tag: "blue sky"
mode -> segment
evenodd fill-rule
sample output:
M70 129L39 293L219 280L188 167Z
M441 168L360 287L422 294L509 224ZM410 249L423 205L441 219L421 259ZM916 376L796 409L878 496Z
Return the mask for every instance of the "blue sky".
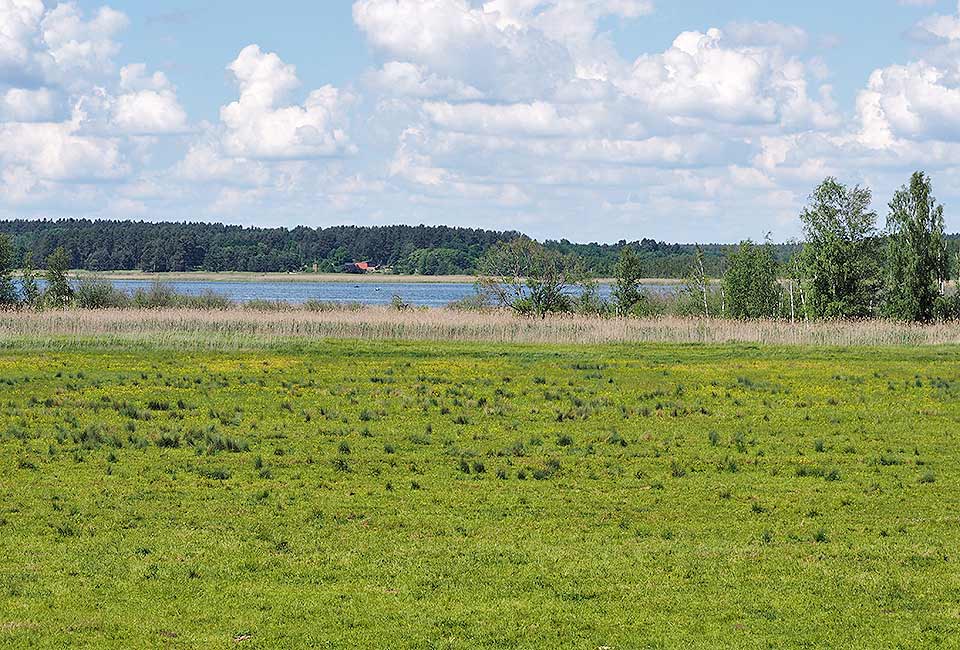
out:
M960 18L955 1L907 0L785 3L738 0L393 0L136 2L0 0L0 217L54 216L208 220L257 225L431 223L523 230L539 237L608 241L652 237L674 241L730 241L769 234L780 241L799 235L798 214L812 188L827 174L872 187L882 225L888 195L918 167L931 172L951 228L960 230L952 211L960 193Z

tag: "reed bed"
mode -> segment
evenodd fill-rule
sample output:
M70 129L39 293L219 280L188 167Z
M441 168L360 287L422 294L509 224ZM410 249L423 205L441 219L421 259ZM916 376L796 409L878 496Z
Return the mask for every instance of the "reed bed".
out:
M737 321L671 317L644 319L556 315L541 320L521 317L505 312L464 312L445 309L400 311L372 306L358 311L255 311L239 308L219 310L181 309L130 310L124 309L5 312L0 315L0 343L8 347L25 343L56 346L75 341L108 345L133 342L180 347L240 348L329 339L451 341L528 344L611 344L657 342L697 344L752 343L768 345L835 346L860 346L939 345L960 343L960 323L921 325L885 321L831 322Z

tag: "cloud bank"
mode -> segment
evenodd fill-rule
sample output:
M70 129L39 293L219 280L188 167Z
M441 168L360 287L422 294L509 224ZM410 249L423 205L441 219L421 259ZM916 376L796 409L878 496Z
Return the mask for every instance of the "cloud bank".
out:
M74 215L157 218L185 217L288 224L421 222L522 229L536 235L612 241L652 235L673 240L731 240L768 232L783 239L797 232L797 215L807 193L827 174L892 189L917 165L928 169L946 190L958 176L960 131L960 13L928 15L906 32L917 45L917 57L872 71L850 107L837 105L828 67L814 45L821 36L796 27L767 21L734 23L676 34L668 48L627 59L613 42L611 26L646 20L657 9L650 0L356 0L351 9L357 34L373 52L376 64L345 86L304 87L294 62L251 42L221 66L236 92L211 122L190 118L169 75L147 62L124 60L120 44L130 21L122 12L105 6L84 13L75 3L44 4L41 0L0 0L0 210L5 216Z

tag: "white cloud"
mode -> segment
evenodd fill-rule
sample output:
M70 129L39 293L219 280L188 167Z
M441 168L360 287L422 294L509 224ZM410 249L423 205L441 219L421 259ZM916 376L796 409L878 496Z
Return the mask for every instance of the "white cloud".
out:
M125 14L105 6L84 12L76 2L44 3L38 0L0 0L0 175L3 198L15 205L68 206L70 212L88 206L98 213L107 205L106 186L116 188L128 181L134 181L152 155L158 140L149 136L187 131L187 116L177 99L175 90L163 73L147 74L145 64L126 65L117 73L115 58L121 49L117 37L129 22Z
M524 136L567 136L591 131L594 127L583 114L570 117L561 116L555 105L545 102L540 101L528 103L496 105L478 103L464 104L453 104L445 102L428 102L422 107L432 123L444 129L455 131L507 135L514 134Z
M132 64L122 68L120 87L122 92L112 103L112 122L122 133L144 135L153 135L173 133L184 133L187 129L187 115L179 103L174 89L162 72L156 72L150 76L146 76L146 66L142 64Z
M368 73L365 78L368 83L380 91L393 95L403 97L426 98L442 97L452 100L473 100L482 98L482 92L460 81L428 73L422 66L407 62L392 61L386 63L379 69Z
M53 121L59 113L59 101L56 93L47 88L30 89L20 88L10 88L4 94L0 95L0 120L15 122L30 122Z
M44 6L42 0L0 0L0 82L21 81L36 74L39 66L33 40L39 29L40 22L44 13Z
M128 168L124 163L117 143L110 139L85 136L79 133L82 120L81 114L76 114L71 121L62 123L10 123L0 124L0 142L4 143L0 151L0 162L13 167L25 169L38 178L47 180L72 182L116 180L128 173Z
M58 4L45 14L40 24L42 39L59 75L109 71L112 67L112 58L120 48L112 38L126 27L129 22L125 14L105 6L98 9L92 18L85 20L81 10L72 2Z
M240 99L224 107L219 111L226 130L223 139L224 149L230 156L263 159L302 159L346 155L356 151L350 140L346 130L349 109L354 100L352 95L329 85L310 92L303 105L277 106L299 84L294 66L284 63L275 53L264 53L254 44L243 49L237 58L228 67L235 77L240 89Z

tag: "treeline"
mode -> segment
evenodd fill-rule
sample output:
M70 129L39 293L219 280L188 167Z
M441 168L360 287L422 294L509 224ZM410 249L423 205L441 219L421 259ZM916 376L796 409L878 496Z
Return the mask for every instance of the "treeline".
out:
M521 233L435 226L336 227L324 228L261 228L199 223L158 223L76 219L0 221L0 232L12 237L14 264L19 266L28 252L42 264L57 248L64 247L71 268L94 271L141 270L146 272L201 271L294 272L298 271L341 272L347 263L365 261L399 274L434 275L474 274L480 258L495 244L516 239ZM631 242L575 244L565 240L544 242L546 249L580 257L589 271L597 277L611 277L623 248L631 248L636 254L646 278L682 278L692 262L696 246L687 244L668 244L649 239ZM702 246L707 271L717 276L723 272L730 245L710 244ZM797 248L791 244L775 245L775 255L781 263L789 259Z
M552 312L575 312L601 315L652 316L667 313L741 319L851 319L884 318L923 322L960 319L960 254L944 233L944 208L934 199L931 178L919 171L889 201L885 226L880 230L869 187L847 186L830 177L815 189L800 216L805 238L785 261L777 254L783 250L768 242L759 245L748 239L728 251L718 273L706 248L696 246L686 270L684 291L667 301L644 290L645 266L634 247L622 246L613 273L616 283L611 301L600 298L584 257L572 248L556 250L524 237L496 245L480 260L481 278L479 284L487 299L523 314L542 316Z
M465 273L474 270L478 258L496 243L515 239L520 233L439 226L330 227L326 228L262 228L199 223L159 223L74 219L0 221L0 232L11 237L15 265L20 265L28 252L38 261L46 260L58 247L65 250L71 268L94 271L139 270L150 272L210 271L285 272L306 271L339 272L350 262L366 261L376 266L391 267L397 272L435 275Z

